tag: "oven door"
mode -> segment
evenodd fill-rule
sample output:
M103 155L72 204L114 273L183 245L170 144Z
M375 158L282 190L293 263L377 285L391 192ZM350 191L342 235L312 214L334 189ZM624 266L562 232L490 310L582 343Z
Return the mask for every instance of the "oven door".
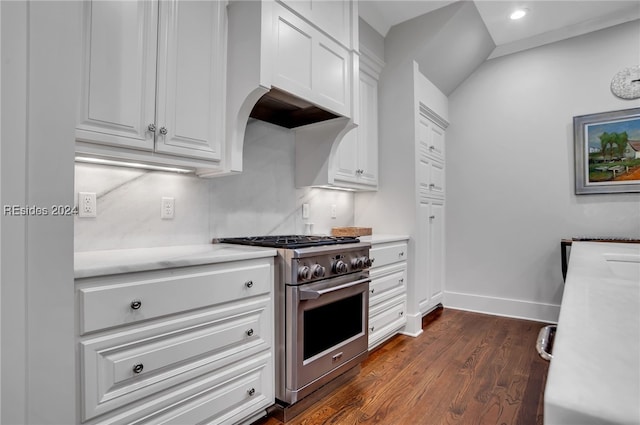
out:
M304 285L287 287L287 313L292 320L287 319L286 364L287 371L286 375L288 402L292 403L308 394L327 382L358 364L366 357L368 348L368 295L370 279L367 271Z

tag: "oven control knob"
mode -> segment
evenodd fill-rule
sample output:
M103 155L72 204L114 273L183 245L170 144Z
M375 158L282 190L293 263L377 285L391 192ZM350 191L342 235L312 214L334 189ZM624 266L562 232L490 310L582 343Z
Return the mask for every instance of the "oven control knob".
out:
M368 268L371 267L372 263L372 260L367 256L363 256L365 257L362 257L364 265L364 268Z
M353 268L358 270L364 268L364 257L359 257L357 258L353 258L351 262Z
M311 273L314 278L319 278L324 276L325 274L325 267L319 264L316 264L311 267Z
M348 267L346 263L344 261L340 260L339 260L335 262L333 266L333 272L336 273L345 273L348 271Z
M305 266L300 266L298 269L298 277L302 280L306 280L311 278L311 270L309 266L303 265Z

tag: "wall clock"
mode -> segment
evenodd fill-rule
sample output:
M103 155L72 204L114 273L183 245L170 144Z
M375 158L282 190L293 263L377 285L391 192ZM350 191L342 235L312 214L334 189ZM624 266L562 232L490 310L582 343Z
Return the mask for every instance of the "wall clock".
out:
M618 97L624 99L633 99L640 98L640 66L634 66L625 68L618 72L613 78L611 82L611 91Z

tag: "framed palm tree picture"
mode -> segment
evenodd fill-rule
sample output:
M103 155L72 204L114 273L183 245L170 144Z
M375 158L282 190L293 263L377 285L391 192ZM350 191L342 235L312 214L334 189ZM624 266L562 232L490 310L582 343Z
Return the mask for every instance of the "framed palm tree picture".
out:
M573 118L574 128L575 174L575 194L582 194L619 193L640 192L640 108L633 108L624 110L577 116Z

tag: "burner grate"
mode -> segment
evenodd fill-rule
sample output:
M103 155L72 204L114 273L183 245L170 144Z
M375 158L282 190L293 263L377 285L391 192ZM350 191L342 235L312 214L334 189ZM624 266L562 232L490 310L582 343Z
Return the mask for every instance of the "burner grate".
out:
M214 240L214 242L246 245L267 247L293 249L317 246L357 243L359 239L355 237L345 236L320 236L298 235L278 235L274 236L261 236L230 238L223 238Z

